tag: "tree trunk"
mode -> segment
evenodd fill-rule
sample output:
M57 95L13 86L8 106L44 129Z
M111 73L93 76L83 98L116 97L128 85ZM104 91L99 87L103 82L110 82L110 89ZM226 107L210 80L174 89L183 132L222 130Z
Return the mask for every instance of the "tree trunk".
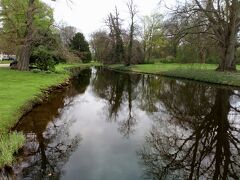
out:
M230 42L226 47L221 47L220 50L221 51L220 54L220 61L219 65L217 69L219 71L236 71L236 47L234 42ZM232 41L231 39L230 41Z
M205 64L206 60L206 55L207 51L206 53L206 48L202 47L201 46L199 54L200 58L200 62L201 64Z
M134 27L132 23L130 33L130 37L128 47L128 54L127 59L126 66L129 66L131 64L132 56L133 43L133 39Z
M31 45L24 44L23 46L22 44L22 46L19 53L18 58L19 58L17 66L18 70L23 71L28 71L29 69L29 62L31 54Z
M18 60L17 69L21 71L28 71L29 69L29 64L31 52L33 40L33 30L34 12L34 4L35 0L29 0L27 12L26 17L26 28L24 36L22 45L20 47L18 56Z
M220 48L221 46L221 57L220 59L221 61L217 70L222 71L236 71L236 51L237 43L238 25L238 21L237 23L238 15L238 7L239 5L237 0L233 0L230 9L229 22L227 25L227 30L226 32L222 34L224 38L225 39L223 43L219 43L221 44Z
M176 60L177 56L177 52L179 43L179 40L173 40L172 47L172 55Z

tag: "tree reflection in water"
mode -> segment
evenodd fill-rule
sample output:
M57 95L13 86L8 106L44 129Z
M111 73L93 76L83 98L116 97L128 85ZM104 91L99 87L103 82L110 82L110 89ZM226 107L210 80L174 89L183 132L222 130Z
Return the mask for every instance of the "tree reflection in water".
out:
M75 78L71 86L64 90L60 90L59 92L55 92L51 96L49 101L35 108L23 118L17 126L15 130L22 131L26 136L26 143L19 157L21 159L20 163L14 168L21 172L21 174L16 175L21 178L34 179L43 179L47 178L54 179L59 179L63 172L64 173L62 169L64 164L67 162L70 156L76 149L81 139L80 135L74 136L76 137L71 137L69 129L73 122L67 122L61 117L61 113L63 106L67 107L71 106L71 102L74 96L85 92L86 89L90 82L91 70L87 69L82 71L80 77L75 77Z
M108 121L113 122L111 121L117 122L119 126L118 130L124 137L128 138L134 133L135 129L134 129L137 123L136 119L134 115L133 107L133 103L136 99L138 93L136 88L142 76L137 75L133 75L111 71L104 69L99 69L93 82L93 89L96 94L100 97L106 100L106 108L104 113L108 115ZM124 110L125 114L121 114Z
M194 82L190 82L166 79L158 76L140 75L120 73L100 68L96 70L86 70L82 71L69 88L64 92L55 93L48 102L42 106L38 106L22 120L16 129L24 132L27 136L27 142L20 157L24 160L18 165L21 172L20 177L31 179L59 179L63 173L63 166L68 160L73 151L76 149L81 140L80 136L73 137L69 131L72 122L65 122L62 113L63 109L66 116L77 101L73 101L75 96L85 92L86 89L90 83L87 93L87 97L97 96L95 100L102 100L100 104L104 107L103 111L104 119L110 122L116 122L118 131L124 138L128 138L135 134L136 136L127 142L132 142L141 143L144 136L143 133L135 133L137 127L141 131L148 130L149 126L153 125L149 132L141 149L138 150L138 157L145 170L146 178L153 179L238 179L240 175L240 120L239 122L240 112L239 104L240 97L239 92L226 88L222 89ZM123 149L130 146L135 152L135 143L128 143ZM139 128L146 125L147 128ZM104 120L102 127L105 127ZM96 119L100 118L92 116Z
M172 81L168 84L164 83L159 94L160 101L162 102L162 108L165 114L160 116L155 114L156 121L152 129L146 139L145 143L138 154L145 168L146 176L151 179L238 179L240 175L240 127L239 114L240 110L237 106L237 102L240 98L238 92L227 89L210 88L207 86L199 84L184 83L176 81Z

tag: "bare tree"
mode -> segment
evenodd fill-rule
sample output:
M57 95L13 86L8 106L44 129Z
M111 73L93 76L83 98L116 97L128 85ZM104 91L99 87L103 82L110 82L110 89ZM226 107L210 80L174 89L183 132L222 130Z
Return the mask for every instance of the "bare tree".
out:
M218 41L220 49L220 53L221 61L219 65L218 70L224 71L225 70L236 70L236 57L237 39L237 35L239 31L240 23L240 2L237 0L218 0L214 1L214 0L211 1L209 0L205 2L200 2L199 0L195 0L196 3L199 8L200 11L207 17L209 21L215 36Z
M130 0L127 4L128 9L130 14L130 20L131 18L130 25L129 39L128 48L128 53L126 61L126 64L128 67L131 63L133 48L134 35L136 28L136 24L135 19L137 12L136 5L135 5L133 0Z
M61 26L60 24L59 30L60 28L60 33L61 39L63 43L64 46L67 47L68 47L72 38L73 38L77 31L75 27L71 26L69 26L62 24Z
M187 0L185 4L185 8L180 10L176 10L178 14L189 14L186 16L190 17L194 14L199 13L202 17L202 21L196 26L205 26L207 23L211 30L207 32L211 34L211 35L217 42L219 53L220 59L219 66L216 70L223 71L236 71L236 50L239 45L238 39L238 35L240 26L240 4L239 0L196 0L192 3ZM203 32L198 32L201 33Z
M108 26L110 31L110 35L109 35L111 39L112 49L113 49L112 54L110 58L114 63L118 63L122 62L125 57L124 47L123 42L122 36L121 21L117 7L115 9L115 14L110 13L106 21L107 26Z

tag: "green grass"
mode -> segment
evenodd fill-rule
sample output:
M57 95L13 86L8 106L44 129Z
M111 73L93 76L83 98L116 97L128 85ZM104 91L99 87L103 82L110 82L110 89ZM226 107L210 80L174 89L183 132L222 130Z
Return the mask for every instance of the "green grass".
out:
M118 70L129 71L137 73L143 73L158 74L166 76L183 78L205 82L220 84L224 85L239 86L240 86L240 72L228 73L230 72L218 72L214 70L218 67L217 66L216 64L186 64L168 63L170 64L164 63L155 63L157 64L152 64L134 65L127 67L125 66L120 64L116 65L111 65L108 67ZM240 66L238 66L237 69L240 70Z
M55 72L58 73L64 73L68 72L67 69L77 67L85 68L93 66L100 66L101 64L96 62L93 62L89 63L83 63L67 64L58 64L55 68Z
M32 72L21 72L13 70L6 68L0 68L0 132L0 167L3 167L5 165L9 165L13 162L14 158L13 154L22 146L24 142L24 138L23 134L14 132L10 132L10 130L17 122L27 109L31 108L33 103L38 100L40 100L43 95L43 90L45 90L52 86L57 85L64 82L71 75L65 71L66 68L79 67L87 67L99 64L93 63L87 64L60 64L56 66L56 73L44 73L40 72L36 73Z
M4 60L2 61L0 61L0 64L9 64L13 61Z

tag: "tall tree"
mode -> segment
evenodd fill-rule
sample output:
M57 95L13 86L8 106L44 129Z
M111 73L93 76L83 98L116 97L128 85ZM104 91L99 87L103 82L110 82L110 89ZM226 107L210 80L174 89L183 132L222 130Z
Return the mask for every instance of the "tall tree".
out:
M105 31L100 30L95 32L91 35L91 39L90 44L93 51L95 60L99 61L103 63L106 61L106 55L108 54L109 48L108 50L109 41L109 37L107 32Z
M18 56L18 64L17 66L18 70L29 70L29 64L33 42L34 32L33 26L34 16L36 11L35 4L36 0L29 0L27 9L26 14L26 26L25 31L23 37L23 41L20 47L19 53Z
M63 24L62 24L59 29L60 29L60 33L61 39L63 43L64 46L67 47L71 44L70 43L71 40L77 32L76 28L71 26L67 26Z
M236 71L236 50L239 45L238 39L238 35L240 26L240 1L238 0L194 0L194 2L187 3L186 7L184 11L178 13L185 13L187 12L189 16L196 13L200 13L203 18L198 26L203 25L204 27L207 23L211 29L211 33L212 37L217 41L219 51L220 59L219 65L217 70L222 71Z
M115 13L110 13L107 19L106 23L109 28L110 32L110 36L113 52L112 57L109 57L112 59L113 63L118 63L122 62L125 58L125 53L123 41L122 34L121 24L121 20L119 16L119 13L117 7L115 9Z
M15 51L17 53L18 65L19 70L29 70L29 61L33 45L37 41L41 38L39 31L46 29L50 30L50 28L53 23L53 12L51 8L44 3L39 0L25 0L21 1L15 0L1 0L0 3L1 8L0 13L1 13L2 33L4 37L14 44L16 48Z
M152 56L152 52L153 54L154 47L160 47L164 45L164 40L162 26L162 15L158 13L153 13L153 14L149 16L145 16L141 19L142 27L142 41L144 53L145 58L149 61ZM157 51L159 51L160 52L158 48Z
M125 65L126 64L128 67L131 63L131 62L133 50L134 34L136 29L136 25L135 20L137 12L136 7L136 6L133 1L134 0L130 0L127 4L128 9L130 14L130 25L129 36L128 49L128 53L126 61Z
M72 40L70 42L70 48L75 51L78 56L85 62L87 62L91 60L91 55L88 42L86 40L83 34L81 33L76 33Z

